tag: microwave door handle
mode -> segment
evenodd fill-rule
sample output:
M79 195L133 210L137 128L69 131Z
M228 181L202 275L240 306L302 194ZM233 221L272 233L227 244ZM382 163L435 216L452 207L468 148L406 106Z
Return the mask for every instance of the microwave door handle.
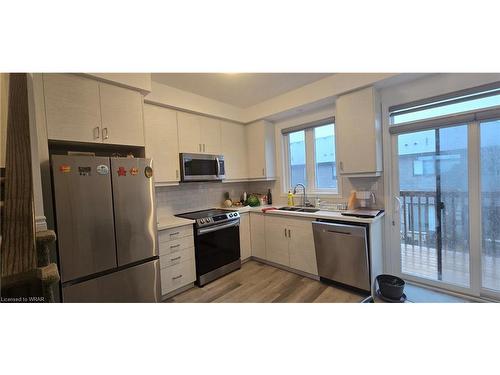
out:
M220 162L218 157L216 157L215 160L216 160L217 170L216 175L219 176L220 174Z

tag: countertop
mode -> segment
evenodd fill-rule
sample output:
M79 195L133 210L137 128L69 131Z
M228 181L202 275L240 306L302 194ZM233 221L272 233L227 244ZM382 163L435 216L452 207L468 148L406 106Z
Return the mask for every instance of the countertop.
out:
M190 219L181 218L171 215L173 216L167 216L158 218L158 225L157 229L159 230L163 230L182 226L187 225L191 225L196 222L195 221Z
M366 223L370 224L382 218L386 214L384 212L374 218L360 218L349 216L343 216L341 212L335 211L326 211L322 210L312 213L300 212L286 211L274 210L270 210L265 213L267 215L277 215L290 216L310 218L317 219L327 219L341 221L351 222ZM235 207L223 207L223 209L237 211L241 213L250 212L255 212L262 213L263 208L277 207L275 208L283 207L280 205L275 206L271 205L264 205L266 206L249 207L251 206Z

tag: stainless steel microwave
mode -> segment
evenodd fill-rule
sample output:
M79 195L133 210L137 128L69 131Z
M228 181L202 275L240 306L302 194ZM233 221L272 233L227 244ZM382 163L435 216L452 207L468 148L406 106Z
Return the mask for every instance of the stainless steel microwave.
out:
M181 153L180 157L181 182L204 181L219 181L225 179L225 170L224 157L220 155L196 154L188 153Z

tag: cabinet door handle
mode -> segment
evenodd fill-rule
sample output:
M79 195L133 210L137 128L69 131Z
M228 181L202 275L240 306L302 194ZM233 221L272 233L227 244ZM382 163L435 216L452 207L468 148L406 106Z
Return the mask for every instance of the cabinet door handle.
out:
M291 232L289 228L288 231L288 237L291 238Z
M175 248L180 247L180 244L175 244L177 245L171 245L170 248L171 249Z
M179 235L179 232L173 232L175 233L171 233L170 236Z
M339 162L340 170L343 171L344 170L343 166L343 162L341 161Z
M171 280L175 280L178 279L182 277L182 274L179 275L171 278L173 279Z
M205 148L206 144L203 144L203 152L205 152Z
M103 128L103 139L107 139L109 138L108 134L108 130L107 127L105 128Z
M100 138L100 130L99 126L96 126L94 129L94 139L96 139Z
M200 143L199 146L199 152L201 152L202 148Z
M177 256L179 257L172 258L169 260L174 261L181 259L181 256Z
M265 171L263 167L262 170L262 176L265 176Z
M285 227L284 232L285 237L287 237L287 230Z

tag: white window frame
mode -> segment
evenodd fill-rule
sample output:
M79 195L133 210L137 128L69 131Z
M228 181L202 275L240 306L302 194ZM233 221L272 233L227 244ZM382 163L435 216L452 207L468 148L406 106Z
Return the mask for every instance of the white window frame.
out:
M306 193L307 195L337 198L341 196L341 180L338 172L337 161L337 139L335 129L335 121L324 123L302 129L296 130L305 132L305 151L306 173ZM335 153L335 172L337 179L337 189L325 188L318 188L316 185L316 157L314 137L314 128L332 124L334 127L334 139L335 145L334 149ZM291 172L289 134L296 131L293 131L282 135L283 153L283 172L284 180L282 193L286 194L289 191L293 191L294 186L290 186L290 182Z

